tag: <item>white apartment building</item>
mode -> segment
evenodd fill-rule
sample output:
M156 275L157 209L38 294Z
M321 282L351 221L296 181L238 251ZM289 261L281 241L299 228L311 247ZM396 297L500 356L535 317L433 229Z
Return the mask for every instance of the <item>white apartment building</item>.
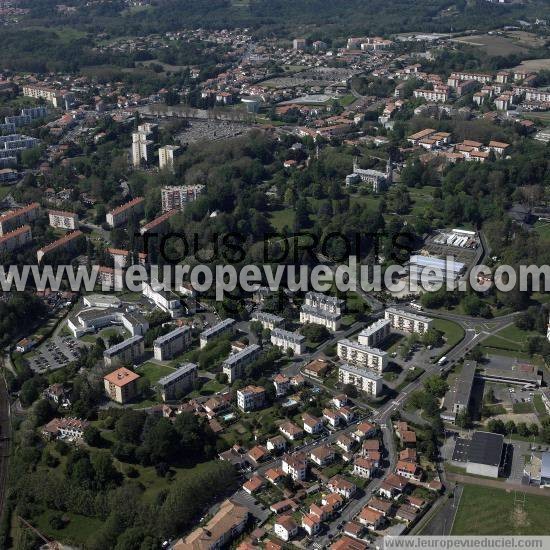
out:
M166 186L161 188L161 196L162 212L167 212L171 210L183 210L186 204L196 200L204 190L205 186L197 184L198 185L172 186Z
M145 123L140 125L139 124L137 131L132 133L132 158L133 166L137 168L140 167L142 162L149 163L151 160L153 155L153 151L158 125L149 123Z
M19 228L24 225L33 221L38 217L40 210L40 205L35 202L24 207L8 212L0 217L0 236Z
M285 321L284 318L267 312L257 310L252 313L251 321L255 321L260 322L263 328L266 329L273 330L283 325Z
M204 348L208 343L221 336L225 334L229 334L231 335L234 333L236 322L234 319L228 318L202 332L200 335L200 349Z
M149 328L149 324L145 318L137 311L130 311L111 307L107 309L93 308L83 310L68 319L67 326L76 339L87 333L94 332L106 326L119 325L124 326L132 336L143 336Z
M367 369L356 367L347 363L339 366L339 382L344 385L346 384L350 384L371 396L377 397L381 393L383 385L383 380L380 375Z
M105 366L109 367L127 364L132 364L137 361L143 356L144 350L144 342L143 337L138 335L125 340L120 343L115 345L104 351L104 362Z
M191 344L192 336L191 328L187 326L182 326L154 340L153 345L155 359L162 361L170 359L179 354Z
M385 310L385 319L389 320L392 328L405 332L422 334L429 330L432 326L433 320L430 318L412 313L392 307Z
M159 308L169 314L173 318L179 318L182 314L182 306L179 297L172 292L163 290L159 285L153 286L146 282L142 282L142 294L151 301Z
M182 365L173 372L161 378L157 381L156 386L159 390L163 401L177 399L192 389L195 381L198 375L198 366L193 363L187 363Z
M255 410L262 408L265 402L265 390L263 387L250 385L237 391L237 406L244 412Z
M23 247L32 240L32 234L30 226L25 225L17 229L4 234L0 238L0 254L8 252Z
M345 300L339 298L316 292L308 292L305 297L305 305L315 309L317 309L335 314L339 314L341 315L345 308Z
M231 355L222 363L222 372L227 375L229 383L231 383L235 380L241 377L244 367L256 361L260 354L261 349L259 345L251 344L241 351Z
M302 305L300 312L300 323L315 323L324 326L329 330L336 331L339 329L341 321L341 315L338 313L333 313L311 307L307 305Z
M174 171L174 161L178 153L182 149L178 146L170 145L166 145L159 148L158 152L159 156L159 169L162 170L166 169L172 172Z
M414 90L414 98L423 98L429 101L440 102L444 102L448 101L449 97L449 90L442 87L440 88L435 88L434 90L430 90L420 89Z
M107 224L112 228L114 228L124 224L129 220L132 214L139 216L144 212L144 197L137 197L132 200L118 207L107 213L106 218Z
M307 471L307 456L303 453L297 453L293 454L285 454L282 458L282 469L284 473L290 475L294 481L302 481L306 479Z
M381 374L387 368L388 360L388 354L384 351L355 342L348 339L339 340L337 347L337 354L341 360L360 368L371 369Z
M276 328L271 331L271 343L275 346L280 347L285 353L288 349L292 349L295 355L299 355L305 352L306 347L305 342L305 337L297 332L292 332L282 329Z
M389 336L391 328L390 320L386 319L381 319L367 327L360 332L358 336L358 343L371 347L376 347Z
M51 227L63 229L74 230L77 228L78 222L78 214L71 212L64 211L48 210L49 220L49 224Z

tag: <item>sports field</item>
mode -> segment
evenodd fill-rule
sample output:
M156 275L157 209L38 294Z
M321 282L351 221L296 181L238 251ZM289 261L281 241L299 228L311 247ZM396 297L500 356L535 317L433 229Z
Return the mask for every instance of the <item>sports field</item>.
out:
M451 535L550 535L550 491L542 489L548 496L521 493L513 491L473 485L465 485L460 501L459 508L453 526Z

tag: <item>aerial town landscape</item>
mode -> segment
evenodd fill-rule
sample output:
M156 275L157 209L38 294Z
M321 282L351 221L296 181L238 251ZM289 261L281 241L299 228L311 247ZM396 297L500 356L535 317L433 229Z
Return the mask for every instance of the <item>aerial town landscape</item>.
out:
M0 370L0 549L173 550L379 549L402 537L500 536L539 537L550 535L550 293L550 97L550 5L548 0L350 0L345 2L241 0L70 0L65 4L33 0L0 0ZM309 281L322 274L331 280L322 287L303 283L303 272ZM95 273L89 285L73 274ZM286 274L275 283L269 275L279 268ZM379 272L383 286L365 284Z

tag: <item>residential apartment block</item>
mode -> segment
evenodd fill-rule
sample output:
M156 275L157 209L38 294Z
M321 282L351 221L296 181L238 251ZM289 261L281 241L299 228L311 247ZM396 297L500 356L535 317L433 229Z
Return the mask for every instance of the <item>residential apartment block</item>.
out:
M159 390L163 401L177 399L192 389L195 381L198 375L198 366L193 363L187 363L182 365L173 372L159 379L155 385Z
M40 212L40 205L35 202L21 208L8 212L0 217L0 236L19 228L24 225L30 223L36 219Z
M339 329L341 322L341 314L337 313L334 313L320 309L314 308L307 305L302 305L300 312L300 323L315 323L323 326L332 331L336 331Z
M225 334L233 335L235 329L236 321L230 318L228 318L208 329L204 331L200 334L200 349L204 348L208 343L221 336Z
M383 380L380 375L367 369L361 368L348 364L339 365L339 382L344 385L350 384L369 395L376 397L381 393L383 385Z
M24 226L4 234L0 238L0 253L5 253L23 247L32 240L32 234L30 226L24 224Z
M282 468L284 473L290 475L294 481L304 481L307 474L307 458L305 454L299 452L291 455L286 453L282 458Z
M246 412L259 409L263 407L265 402L265 390L263 387L250 385L237 391L237 406L244 412Z
M172 145L165 145L167 146L160 147L158 151L159 157L159 169L162 170L166 169L172 172L174 171L174 161L178 154L181 150L181 147Z
M358 336L358 343L371 347L376 347L388 337L390 333L391 325L389 319L381 319L367 327L360 332Z
M285 322L284 318L267 312L257 310L252 313L251 320L256 321L261 323L264 329L274 330L276 328L283 326Z
M247 508L237 504L230 500L225 500L221 505L216 514L209 520L207 524L196 529L184 539L179 540L173 545L173 550L188 550L192 549L203 550L217 550L225 547L242 533L248 523L249 513Z
M153 345L155 359L162 361L170 359L179 354L191 344L192 336L192 332L190 326L183 326L177 328L162 336L154 340Z
M161 235L165 233L169 230L169 219L179 212L176 210L172 210L162 214L156 218L149 222L143 225L140 229L140 233L142 236L149 233L153 233L153 235Z
M275 346L280 347L285 353L289 348L297 355L304 353L306 348L304 336L296 332L292 332L282 329L277 328L271 331L271 343Z
M384 351L355 342L348 339L344 339L339 341L337 345L337 353L339 358L343 361L360 368L369 368L381 374L387 367L388 361L388 354Z
M132 133L132 160L134 168L139 168L142 163L147 163L151 162L153 154L154 140L156 135L156 131L158 127L156 124L146 123L139 125L137 131Z
M110 399L118 403L123 404L133 399L137 394L137 381L140 377L138 374L126 368L122 367L109 374L104 377L104 386L106 394Z
M345 300L339 298L316 292L308 292L305 297L305 305L315 309L317 309L335 314L341 315L345 308Z
M132 200L118 207L107 213L106 218L107 224L112 228L114 228L127 223L132 215L141 216L144 210L144 197L137 197Z
M63 229L76 230L78 223L78 214L71 212L50 210L48 211L49 219L49 224L51 227Z
M245 366L256 361L260 354L261 348L255 344L251 344L239 352L232 354L222 363L222 372L227 375L229 384L235 380L241 377L243 370Z
M143 356L144 350L144 341L142 336L137 335L128 339L105 350L103 355L105 366L114 366L126 364L132 364Z
M385 312L385 319L389 320L392 328L405 332L422 334L428 331L432 326L433 320L430 318L394 308L387 308Z
M42 248L37 251L37 259L38 263L41 263L43 259L54 253L65 252L69 252L75 249L84 236L80 230L75 230L65 235L59 239Z
M167 313L173 318L181 317L183 313L181 302L179 297L171 291L162 289L161 285L151 284L144 282L142 284L142 294L151 301L158 307Z

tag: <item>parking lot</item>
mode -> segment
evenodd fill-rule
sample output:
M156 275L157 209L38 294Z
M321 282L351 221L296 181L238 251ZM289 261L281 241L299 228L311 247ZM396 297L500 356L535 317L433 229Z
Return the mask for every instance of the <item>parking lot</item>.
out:
M64 337L55 337L49 340L39 348L35 355L29 358L28 362L32 370L38 373L41 373L61 368L74 361L79 357L80 348L84 345L68 335Z

